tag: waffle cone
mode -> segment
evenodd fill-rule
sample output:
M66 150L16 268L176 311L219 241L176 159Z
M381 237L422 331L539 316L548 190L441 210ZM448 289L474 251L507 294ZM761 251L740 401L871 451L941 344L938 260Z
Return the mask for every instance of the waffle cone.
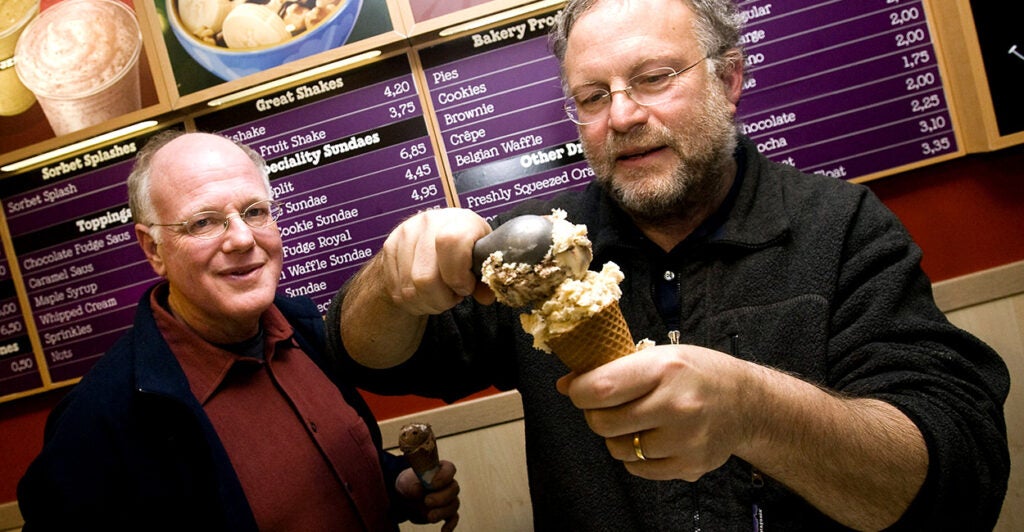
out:
M584 373L606 363L636 351L636 347L617 301L613 302L591 317L583 321L567 332L549 337L547 343L559 359L576 373Z

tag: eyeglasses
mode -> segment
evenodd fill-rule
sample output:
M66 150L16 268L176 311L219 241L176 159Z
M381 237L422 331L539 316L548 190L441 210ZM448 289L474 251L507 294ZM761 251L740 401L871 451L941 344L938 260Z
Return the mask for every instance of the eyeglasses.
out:
M671 93L667 90L674 84L678 77L697 66L706 57L678 71L670 67L661 67L644 72L629 79L627 87L610 91L603 88L589 87L565 99L563 105L564 109L570 120L579 125L586 125L599 121L607 111L610 105L612 95L617 92L623 92L637 104L645 107L659 104L671 99Z
M262 200L254 203L237 213L226 214L216 211L204 211L193 214L183 222L165 224L155 223L147 224L151 227L156 226L168 227L175 226L181 226L190 235L202 239L210 239L218 237L226 232L231 216L237 216L250 227L255 229L264 228L277 220L283 212L281 204L273 200Z

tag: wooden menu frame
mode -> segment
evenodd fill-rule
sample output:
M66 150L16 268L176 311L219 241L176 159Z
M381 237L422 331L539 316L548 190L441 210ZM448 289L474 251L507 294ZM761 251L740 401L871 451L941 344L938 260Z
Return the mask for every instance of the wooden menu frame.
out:
M1024 131L1000 133L997 117L1000 111L994 105L990 80L985 67L982 48L978 38L980 31L998 31L997 28L977 27L970 0L926 0L926 4L930 7L937 40L944 44L942 51L945 63L958 68L945 68L945 75L949 80L953 97L956 102L955 110L962 125L961 141L969 152L990 151L1024 143Z

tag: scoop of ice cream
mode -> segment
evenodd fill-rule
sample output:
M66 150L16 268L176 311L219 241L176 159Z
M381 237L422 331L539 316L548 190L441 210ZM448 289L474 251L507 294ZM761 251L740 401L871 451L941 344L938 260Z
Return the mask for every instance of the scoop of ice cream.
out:
M410 453L419 450L433 451L436 447L435 438L430 425L421 423L412 423L401 428L399 436L399 444L400 450L404 453Z
M273 11L262 5L246 3L237 6L227 14L223 21L222 31L224 41L229 48L253 48L281 43L292 37L286 26L285 21Z
M587 237L586 225L568 223L565 211L556 208L548 217L552 222L552 245L542 260L536 264L506 262L501 251L494 252L484 261L480 277L494 292L498 301L512 307L536 306L550 297L561 284L568 279L583 279L592 259L591 243Z
M520 316L521 324L524 330L534 337L534 347L550 353L551 349L548 343L550 337L568 332L581 322L593 316L612 303L618 301L621 296L620 282L625 278L616 263L610 262L604 264L600 272L586 271L582 279L568 279L558 285L552 296L528 313Z

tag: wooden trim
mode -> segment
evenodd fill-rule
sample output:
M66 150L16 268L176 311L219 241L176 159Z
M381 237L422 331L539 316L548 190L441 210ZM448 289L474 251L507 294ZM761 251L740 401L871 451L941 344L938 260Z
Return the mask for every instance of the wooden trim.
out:
M0 503L0 531L19 530L25 524L20 512L17 501L13 501L6 503Z
M523 413L521 399L518 391L508 391L485 397L386 420L379 422L385 449L397 448L398 435L402 427L409 423L427 423L432 426L435 436L439 438L522 419Z
M944 313L994 300L1012 296L1024 292L1024 261L1019 261L994 268L943 281L933 284L933 291L936 303Z

